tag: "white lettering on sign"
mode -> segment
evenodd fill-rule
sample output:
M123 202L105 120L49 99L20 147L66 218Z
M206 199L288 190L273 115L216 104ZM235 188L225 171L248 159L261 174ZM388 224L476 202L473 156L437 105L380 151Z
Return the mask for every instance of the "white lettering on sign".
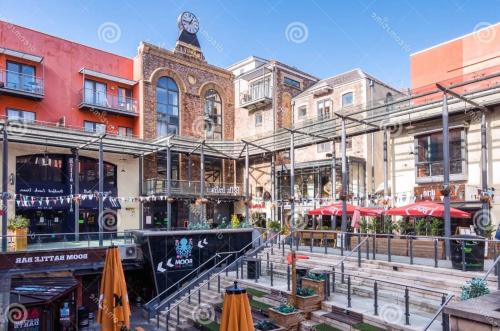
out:
M15 263L18 264L42 263L51 262L75 261L86 260L88 259L88 253L80 253L82 254L50 255L42 256L24 257L20 257L16 258Z
M240 189L239 186L224 187L222 186L214 186L209 189L209 192L213 194L238 194L240 193Z

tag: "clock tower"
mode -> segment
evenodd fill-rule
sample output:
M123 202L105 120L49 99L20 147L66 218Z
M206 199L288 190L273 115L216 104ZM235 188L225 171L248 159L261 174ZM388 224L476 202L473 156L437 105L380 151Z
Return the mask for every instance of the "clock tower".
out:
M180 14L177 22L179 30L179 33L174 51L176 53L187 57L196 59L201 61L205 61L196 33L198 32L199 28L199 22L196 16L190 12L187 11Z

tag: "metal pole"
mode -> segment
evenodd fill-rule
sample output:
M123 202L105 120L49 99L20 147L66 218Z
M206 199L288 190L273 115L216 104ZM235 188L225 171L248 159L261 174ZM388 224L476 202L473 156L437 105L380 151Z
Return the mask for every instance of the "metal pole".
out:
M204 157L204 142L203 142L200 147L200 196L202 200L203 200L204 199L205 191L205 178ZM206 222L205 215L205 206L204 202L202 201L201 208L200 222Z
M345 245L345 232L347 232L347 200L346 202L348 192L347 181L347 167L346 144L346 135L345 118L341 118L341 126L342 130L341 137L341 143L342 165L342 190L341 194L342 204L342 208L341 239L341 245L344 249Z
M73 170L74 177L73 181L74 183L74 195L77 196L79 195L79 168L80 170L79 163L79 153L78 149L74 149L74 172ZM73 199L74 201L74 221L75 241L79 241L79 208L80 204L79 199Z
M103 143L102 138L99 141L99 162L98 167L99 175L99 179L98 190L99 188L98 197L98 204L99 220L98 224L99 228L99 246L102 247L103 245L103 222L105 221L103 218L103 211L104 187L104 183L103 150Z
M387 129L384 129L383 134L383 179L384 199L386 199L388 195L388 136Z
M245 201L246 199L245 208L245 223L249 225L249 200L250 196L249 187L249 146L247 143L245 146Z
M144 193L144 177L143 173L144 173L143 169L144 163L144 157L142 154L139 158L139 191L141 195ZM144 221L143 220L144 208L142 200L140 198L139 203L139 217L140 223L138 228L143 229L143 225Z
M332 184L332 202L333 204L336 200L337 193L336 188L336 143L334 139L333 141L332 156L332 167L331 174L332 180L331 178ZM337 217L336 215L332 216L332 229L336 231Z
M292 243L293 248L293 243L295 231L295 194L294 190L295 182L295 169L294 146L294 132L291 132L290 141L290 201L291 205L290 212L291 213L290 218L291 237Z
M168 146L166 147L167 161L166 186L167 202L167 230L171 231L172 227L172 212L171 191L171 166L172 168L171 159L171 148L172 147Z
M488 163L487 154L487 139L486 116L486 112L482 110L481 115L481 168L482 174L481 178L482 186L482 193L485 194L488 190L488 182L487 161ZM490 225L489 202L483 200L482 205L482 219L481 217L483 227Z
M442 121L443 131L443 184L444 206L444 226L446 241L445 240L446 256L451 259L451 250L450 243L451 229L450 206L449 185L450 175L449 152L449 134L448 111L448 98L445 92L443 99Z
M2 207L3 211L2 218L2 252L7 252L7 244L8 240L7 237L8 215L8 141L7 124L5 121L3 129L3 138L2 169Z
M275 202L276 204L276 198L275 193L276 195L276 172L275 168L276 166L276 162L275 153L272 153L271 164L271 214L271 218L274 222L276 219L276 207Z

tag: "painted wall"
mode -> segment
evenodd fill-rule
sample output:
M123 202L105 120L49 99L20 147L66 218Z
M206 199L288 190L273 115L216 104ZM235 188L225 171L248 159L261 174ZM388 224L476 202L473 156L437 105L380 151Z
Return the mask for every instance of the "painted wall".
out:
M107 124L109 132L114 132L118 126L134 128L134 134L139 135L138 119L134 118L109 114L99 116L87 110L79 110L78 106L81 100L80 94L84 80L83 75L79 72L83 67L107 74L133 80L133 60L128 58L113 54L12 24L0 20L0 46L14 50L44 57L42 63L36 65L36 76L44 79L45 95L43 101L33 101L21 98L2 95L0 99L0 115L6 115L6 108L12 108L35 112L37 121L56 122L65 115L67 126L82 128L84 120L103 123ZM27 61L22 61L18 59L0 54L0 69L6 69L6 60L30 64L34 64ZM119 84L112 82L91 78L91 79L107 83L108 94L116 94ZM133 98L137 98L139 89L135 88L131 91Z

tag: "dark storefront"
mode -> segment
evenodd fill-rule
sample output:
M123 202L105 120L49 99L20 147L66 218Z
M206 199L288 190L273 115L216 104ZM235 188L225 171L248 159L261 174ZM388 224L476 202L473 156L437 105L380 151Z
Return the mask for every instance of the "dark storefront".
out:
M75 195L78 195L79 207L79 217L78 226L80 232L97 232L99 228L98 223L98 200L96 194L98 187L98 160L86 157L79 156L79 192L75 192L75 175L74 159L73 155L57 154L39 154L16 157L16 215L22 215L30 219L30 232L39 234L54 233L75 233ZM117 177L116 166L110 163L104 162L104 191L106 196L117 197ZM104 199L104 209L116 210L121 207L115 199ZM107 225L104 231L117 231L114 227Z
M72 277L59 277L57 278L26 278L12 279L10 295L9 331L72 331L76 330L75 326L76 318L76 290L78 286L78 282Z

